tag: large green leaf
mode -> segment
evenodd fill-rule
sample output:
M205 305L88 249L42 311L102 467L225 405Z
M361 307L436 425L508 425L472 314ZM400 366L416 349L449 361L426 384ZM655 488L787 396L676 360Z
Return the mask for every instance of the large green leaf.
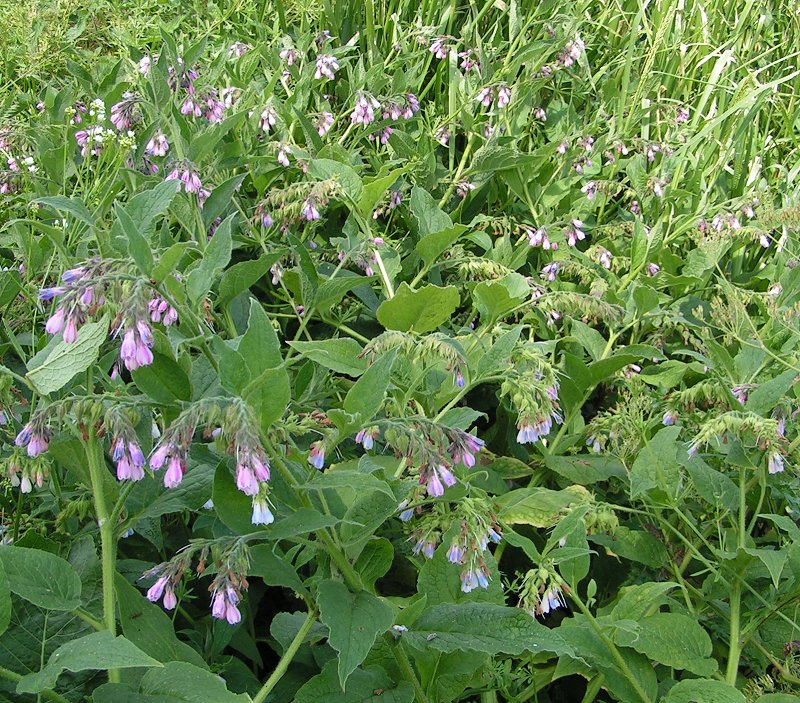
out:
M712 679L691 679L681 681L671 688L667 695L663 700L663 703L745 703L746 699L742 693L724 682Z
M363 591L354 595L343 583L329 580L320 583L318 593L318 603L320 610L320 619L330 629L329 643L339 653L338 666L338 676L342 689L350 675L366 657L375 642L377 636L387 631L394 622L394 609L378 597Z
M712 643L708 633L692 618L678 613L656 613L640 620L636 631L622 629L618 631L615 640L617 644L631 647L654 661L659 662L675 669L683 669L701 676L711 676L718 670L717 662L710 657L712 650Z
M439 604L426 609L403 636L404 640L421 649L429 647L441 652L476 651L492 654L503 653L517 655L527 652L535 653L546 651L558 655L575 653L557 631L543 626L522 609L487 603L462 603L458 604Z
M418 235L422 236L448 229L453 225L451 218L439 208L434 198L425 190L416 186L411 190L410 207Z
M370 667L366 669L356 669L348 679L343 690L338 679L336 661L331 661L326 664L321 673L308 680L297 692L294 698L294 703L411 703L414 699L414 690L410 683L405 681L395 684L381 667Z
M349 338L337 338L325 340L304 342L289 342L289 345L301 355L319 364L325 368L353 377L357 377L364 373L367 367L367 360L359 356L364 349L354 340Z
M12 546L0 548L0 562L2 562L11 592L40 607L53 610L73 610L81 604L81 584L79 576L70 563L54 554L36 549Z
M452 286L442 288L434 285L428 285L413 291L405 282L400 285L394 297L383 302L377 310L377 318L386 329L424 333L432 331L449 320L459 305L460 299L458 289Z
M125 580L121 575L117 574L115 578L115 586L122 630L126 638L148 655L163 663L174 661L184 661L203 668L208 668L201 655L189 645L177 639L171 619L161 607L148 601L139 590Z
M86 370L98 360L100 347L107 337L108 323L108 318L104 317L101 321L84 324L79 331L75 342L68 344L61 339L56 345L43 363L29 371L27 376L40 393L49 394L59 390L67 384L75 375Z
M134 382L138 388L150 398L161 404L169 404L179 401L188 401L192 394L190 381L186 373L180 365L172 359L158 352L153 352L153 364L140 367L131 373Z
M2 560L0 560L0 636L6 630L9 624L12 610L11 595L8 579L6 575Z
M587 502L590 496L583 486L574 486L558 491L538 486L533 486L526 488L516 489L496 498L498 510L498 517L507 524L526 524L541 528L549 527L553 525L558 515L567 507L574 504Z
M630 472L631 490L631 497L635 498L656 489L669 496L673 496L678 489L680 481L680 472L677 457L677 439L681 431L679 426L663 427L640 451L635 460Z
M99 670L141 667L161 667L161 663L149 656L122 636L115 637L106 629L85 636L62 645L52 654L44 668L39 673L25 675L17 684L17 691L21 693L39 693L45 689L51 689L55 687L59 675L65 670L76 672L88 670Z
M360 415L364 424L372 419L382 406L390 380L391 371L396 355L396 350L394 349L385 353L372 363L347 393L343 405L345 412Z
M190 299L196 302L206 295L211 288L217 276L230 261L232 246L231 232L232 220L235 215L231 215L221 223L208 243L203 254L200 264L193 268L187 277L187 291Z
M260 303L251 298L247 330L239 342L238 350L250 370L251 378L256 378L262 373L264 369L278 367L282 362L279 339L272 325L270 320Z

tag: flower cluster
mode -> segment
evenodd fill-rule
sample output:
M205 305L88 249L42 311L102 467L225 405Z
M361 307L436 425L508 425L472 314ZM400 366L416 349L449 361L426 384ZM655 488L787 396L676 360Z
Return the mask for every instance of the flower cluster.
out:
M518 606L529 613L531 617L542 617L560 608L565 608L566 604L560 583L552 569L545 566L529 570L522 578L521 585L518 590L519 598Z
M517 425L518 429L517 440L520 444L536 442L546 437L551 431L555 423L562 423L558 395L558 383L555 372L536 349L524 349L517 352L513 367L501 385L501 396L509 398L518 415Z
M294 183L282 189L276 189L267 194L255 207L254 218L254 223L263 227L272 227L278 220L282 227L287 227L291 224L304 221L309 222L320 219L321 215L321 208L326 207L331 198L336 197L340 191L340 186L335 180L329 179L324 181Z
M501 84L488 86L483 87L476 96L476 100L484 106L488 108L496 101L498 108L505 108L511 101L512 96L510 87Z
M35 485L40 489L43 485L44 480L49 474L49 464L44 458L39 456L33 459L23 457L17 449L9 457L2 462L3 471L0 471L0 475L4 474L9 480L12 487L19 487L21 493L30 493Z

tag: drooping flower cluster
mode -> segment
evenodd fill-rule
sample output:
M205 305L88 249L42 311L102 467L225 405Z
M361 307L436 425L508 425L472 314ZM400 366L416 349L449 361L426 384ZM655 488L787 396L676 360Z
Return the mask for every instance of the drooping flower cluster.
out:
M405 458L406 466L415 470L418 477L419 490L431 497L437 498L443 496L445 488L455 485L457 480L452 468L461 463L468 468L474 467L476 462L475 456L484 447L484 442L473 435L462 430L444 426L424 418L405 418L402 422L390 420L381 421L375 425L385 428L384 435L385 441L395 452L397 456ZM377 435L372 433L372 440L377 439Z
M128 480L137 481L144 478L144 468L146 460L130 419L124 411L117 406L113 406L106 414L105 423L106 430L112 436L111 447L111 456L116 465L117 480Z
M52 433L48 423L48 417L46 413L40 412L32 414L28 422L17 435L15 439L16 446L25 448L28 457L36 457L47 451Z
M513 359L513 364L501 386L501 396L509 399L517 414L517 440L520 444L536 442L547 437L555 424L562 423L558 395L558 382L555 371L538 350L526 347L516 351Z
M523 609L533 617L542 617L558 609L566 607L566 602L560 584L551 568L543 565L528 571L522 578L521 586L517 590L519 596L518 607Z
M333 80L337 71L339 70L339 65L337 60L333 55L325 54L319 54L316 60L314 79L323 79Z
M365 127L375 120L375 111L380 109L380 104L377 99L370 95L362 93L356 99L354 108L351 114L351 122L354 124L361 124Z
M198 204L202 207L205 201L210 196L211 191L205 188L199 176L196 166L185 160L174 163L170 171L165 178L166 181L175 180L179 182L179 189L183 189L187 193L196 194L198 199Z
M122 99L111 107L110 116L110 120L116 129L121 132L125 132L129 130L137 123L141 120L141 114L138 108L138 104L140 100L139 96L132 92L127 91L122 95Z
M483 87L476 96L476 100L484 106L488 108L496 101L498 108L505 108L511 101L512 96L510 86L502 85L492 85Z
M43 487L44 479L48 477L50 468L49 463L44 457L40 456L32 459L22 456L18 449L0 463L0 475L5 475L9 480L12 487L18 487L21 493L26 494L32 492L34 484L37 488Z

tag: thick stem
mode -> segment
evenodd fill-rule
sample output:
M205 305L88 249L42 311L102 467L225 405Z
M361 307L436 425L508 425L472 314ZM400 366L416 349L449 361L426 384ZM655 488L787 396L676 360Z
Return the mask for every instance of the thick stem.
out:
M406 678L412 685L414 689L416 703L429 703L426 695L414 671L410 661L400 641L395 640L388 634L386 639L390 640L391 650L400 670L402 671Z
M106 470L104 456L93 430L85 444L87 460L91 480L95 511L100 532L102 573L103 617L105 627L115 636L116 630L115 595L114 585L116 552L116 544L113 526L107 506L103 489L103 475ZM119 672L115 669L108 669L109 682L119 682Z
M263 703L274 688L286 672L316 620L317 614L316 610L310 610L306 619L294 638L285 651L272 673L257 694L253 697L253 703Z

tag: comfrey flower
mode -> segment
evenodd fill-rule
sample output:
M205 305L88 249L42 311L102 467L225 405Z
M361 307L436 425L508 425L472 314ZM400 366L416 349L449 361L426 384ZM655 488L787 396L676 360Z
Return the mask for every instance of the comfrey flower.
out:
M231 57L240 58L246 53L252 49L250 45L240 41L236 41L228 47L228 52Z
M647 275L651 277L657 275L660 271L660 267L656 264L651 262L647 264L646 271Z
M217 90L211 89L203 100L204 104L204 108L203 115L206 120L212 123L218 123L222 121L226 107L225 103L221 101L217 98Z
M475 99L485 107L490 107L493 101L494 95L492 87L488 86L481 89Z
M485 442L479 438L471 434L465 433L459 433L454 439L449 448L450 453L454 463L463 463L466 467L470 468L474 467L476 462L475 455L485 446Z
M146 596L152 602L156 602L161 599L163 594L163 607L168 610L174 609L177 605L177 598L174 592L174 587L170 579L166 576L161 576L156 581L148 590Z
M332 113L328 112L322 112L316 121L315 126L320 137L325 136L334 123L334 117Z
M674 410L667 410L664 414L662 420L663 425L667 426L671 426L675 424L679 418L678 413Z
M167 465L163 481L166 488L173 488L180 484L186 469L186 450L191 439L191 434L184 446L179 446L175 438L170 434L168 439L164 438L160 444L156 447L150 457L149 464L151 469L156 471Z
M507 86L504 85L497 88L497 103L499 108L503 108L507 106L511 101L511 89Z
M555 281L559 270L559 262L553 262L544 266L540 274L540 278L549 282Z
M315 79L334 79L336 73L339 69L339 64L334 56L325 54L322 54L317 57L316 64L316 68L314 76Z
M169 144L165 135L159 131L149 140L145 148L145 153L154 156L162 156L166 155L169 149Z
M289 155L289 145L284 143L280 143L277 149L276 157L278 164L284 167L290 167L290 162L288 157Z
M577 241L584 240L586 235L582 228L584 226L581 220L573 219L568 227L563 232L569 246L573 247L576 245Z
M323 441L317 441L319 442L312 443L308 458L308 463L315 467L316 469L320 470L324 467L325 455L325 445Z
M151 328L145 320L141 319L137 320L130 319L125 322L125 329L120 350L120 357L128 370L134 370L153 363L152 347L154 343Z
M238 595L232 587L229 586L225 588L215 590L212 596L212 616L217 619L224 619L231 625L241 622L241 614L238 608L238 604L240 600Z
M140 118L137 109L137 104L139 100L138 96L131 92L124 92L122 98L122 100L111 107L110 116L110 120L118 131L128 131Z
M200 100L196 99L194 95L190 94L186 98L181 106L180 111L181 115L192 115L195 117L200 117L203 113L203 107Z
M277 123L277 112L270 106L266 106L260 114L259 122L259 126L264 132L268 133Z
M532 247L540 247L544 250L557 250L557 243L551 243L548 237L546 229L542 227L535 229L526 226L522 228L528 238L529 245Z
M145 457L138 443L133 439L123 436L117 436L112 443L112 459L117 463L117 468L116 473L118 480L130 480L137 481L144 478L144 473Z
M441 497L444 493L444 487L452 487L457 481L453 473L444 464L434 465L428 464L420 473L420 477L419 481L420 485L425 485L428 495L432 497Z
M448 48L445 42L450 38L444 34L433 38L430 45L429 50L437 59L445 59L448 53Z
M356 434L355 442L362 445L365 450L371 450L374 445L374 440L378 438L380 434L379 428L376 426L372 426L361 430Z
M354 108L351 115L351 122L354 124L361 124L366 126L375 120L375 110L380 108L380 104L373 97L362 94L356 100Z
M148 302L148 308L150 315L150 320L155 323L163 322L164 326L170 326L175 324L178 319L178 312L165 300L159 296L155 296Z
M50 429L39 419L32 419L29 423L25 425L15 438L15 445L19 447L25 447L28 456L32 458L38 456L48 450L51 433Z
M523 608L531 617L544 616L557 609L567 607L560 587L554 574L545 566L528 571L523 578L520 590L520 596L518 607Z
M166 176L165 180L179 180L183 190L187 193L201 194L203 190L203 185L194 167L190 166L184 166L182 171L177 166Z
M287 48L279 51L279 57L286 62L287 66L291 66L298 61L300 55L298 51L293 48Z
M456 185L456 193L460 198L465 199L469 193L476 188L475 184L471 182L466 180L461 180Z
M768 470L769 474L783 473L784 469L784 457L777 451L773 451L769 454L768 463Z
M588 198L586 199L592 201L597 192L597 183L594 181L589 181L581 188L581 192L583 192L586 196Z
M140 74L147 76L150 70L154 58L148 55L144 55L138 63L137 68Z
M321 216L319 211L316 206L316 201L311 196L304 201L301 212L303 218L307 221L312 221L320 219Z

